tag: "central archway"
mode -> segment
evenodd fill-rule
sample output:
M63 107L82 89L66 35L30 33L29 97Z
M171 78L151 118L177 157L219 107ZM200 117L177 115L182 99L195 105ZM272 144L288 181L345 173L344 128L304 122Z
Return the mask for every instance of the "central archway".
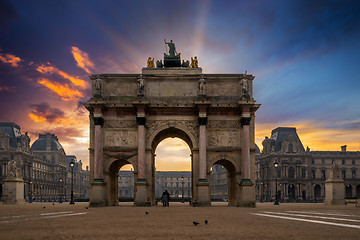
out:
M151 158L152 172L151 177L152 175L151 184L151 201L156 204L156 198L158 194L156 194L157 187L156 186L156 169L155 167L156 155L155 153L157 148L162 141L168 138L178 138L182 140L186 143L190 150L191 172L190 176L185 176L185 180L190 177L191 179L190 183L191 187L191 193L195 192L193 187L194 183L193 177L194 169L194 163L193 159L194 141L195 140L191 139L190 133L187 133L185 129L181 129L176 127L165 127L153 133L153 137L151 137L149 143L151 143L151 151L147 151L151 153ZM180 192L172 192L172 195L179 196ZM169 184L171 183L166 183Z

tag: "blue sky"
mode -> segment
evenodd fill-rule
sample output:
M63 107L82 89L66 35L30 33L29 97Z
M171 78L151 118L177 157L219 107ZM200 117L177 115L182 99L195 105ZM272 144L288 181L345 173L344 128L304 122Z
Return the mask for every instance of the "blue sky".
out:
M165 47L163 39L174 40L178 52L186 59L196 55L204 73L242 73L246 71L256 77L254 81L254 98L262 105L256 116L256 141L259 146L263 138L275 128L281 126L297 127L301 140L313 150L340 150L340 145L347 144L349 150L360 151L360 81L359 74L360 52L360 1L155 1L69 1L39 1L0 0L0 107L2 111L0 121L12 121L20 125L23 132L28 131L35 141L39 132L50 131L58 135L68 154L76 154L87 163L88 118L86 110L80 105L89 98L90 91L88 75L100 73L140 73L149 56L161 60Z

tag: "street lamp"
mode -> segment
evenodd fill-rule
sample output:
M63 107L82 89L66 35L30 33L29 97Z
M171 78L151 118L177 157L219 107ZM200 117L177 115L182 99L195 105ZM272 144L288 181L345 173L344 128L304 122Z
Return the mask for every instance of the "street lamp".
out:
M181 177L182 183L182 201L180 202L184 203L184 177L183 176Z
M274 165L276 171L275 172L276 177L275 181L276 179L275 186L276 186L275 199L274 205L279 205L278 198L277 183L277 179L278 175L277 177L278 172L277 167L278 169L279 163L276 161L278 160L275 160Z
M73 172L74 166L75 164L73 158L70 163L72 176L71 179L71 199L70 204L75 204L73 194Z
M59 199L59 203L62 203L62 188L63 184L62 186L63 180L62 178L59 179L60 183L60 187L59 196L60 196Z
M29 203L32 203L32 181L30 181L29 184Z

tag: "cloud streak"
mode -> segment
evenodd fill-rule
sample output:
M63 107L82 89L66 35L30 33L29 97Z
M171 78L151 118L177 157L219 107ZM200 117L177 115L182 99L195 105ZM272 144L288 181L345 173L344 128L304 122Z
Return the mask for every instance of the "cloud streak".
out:
M22 59L14 55L10 54L8 54L0 53L0 61L7 64L11 65L13 67L18 67L20 63L20 62L24 61Z
M74 121L70 119L65 117L65 113L61 110L57 108L52 108L46 103L43 103L39 104L32 104L31 107L33 108L32 112L28 114L28 118L29 116L33 121L37 122L62 123L74 123Z
M61 84L56 82L52 82L51 80L44 78L42 78L37 81L39 84L44 86L53 92L60 96L61 99L65 101L76 101L80 100L83 96L83 94L79 91L78 90L71 87L67 84Z
M43 64L39 65L36 70L41 73L46 74L44 73L52 74L56 74L64 78L69 80L76 86L83 87L81 88L86 88L88 85L89 84L85 81L79 78L72 76L65 72L58 69L57 67L53 66L48 62L47 65Z
M71 51L72 54L74 58L77 63L77 66L84 70L86 73L91 74L92 70L94 70L95 66L93 62L90 59L87 53L83 51L81 51L78 47L72 46Z

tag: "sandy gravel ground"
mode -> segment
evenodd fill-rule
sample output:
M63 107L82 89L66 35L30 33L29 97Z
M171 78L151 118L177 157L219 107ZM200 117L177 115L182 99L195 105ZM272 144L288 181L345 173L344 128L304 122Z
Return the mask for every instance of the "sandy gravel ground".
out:
M0 240L20 239L25 240L38 239L97 239L101 240L112 239L212 239L354 239L360 239L360 208L353 205L343 206L328 206L321 204L282 204L276 207L271 203L259 203L255 209L228 207L223 204L216 204L211 207L191 207L184 203L172 203L169 208L158 207L133 207L127 204L117 207L91 208L86 209L88 203L77 203L73 206L66 203L52 205L51 203L32 203L17 206L11 205L0 205ZM197 226L193 226L193 221L200 222ZM203 223L206 218L209 224Z

